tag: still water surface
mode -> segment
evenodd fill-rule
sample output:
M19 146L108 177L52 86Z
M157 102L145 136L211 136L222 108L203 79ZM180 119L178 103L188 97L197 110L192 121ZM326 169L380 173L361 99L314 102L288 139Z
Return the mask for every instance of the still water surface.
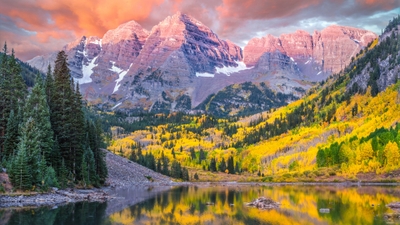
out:
M228 186L198 187L179 187L163 192L157 192L153 190L147 190L148 194L135 190L124 190L120 195L125 197L106 203L77 203L55 208L47 207L35 209L10 209L0 210L0 224L25 224L29 225L40 224L80 224L84 225L111 224L232 224L236 225L269 224L391 224L400 224L400 221L385 221L384 213L393 213L390 209L386 208L386 204L395 201L400 201L400 187L347 187L325 186L272 186L230 185ZM280 209L262 210L246 207L245 203L263 195L281 203ZM129 206L129 198L136 199L142 197L141 202ZM328 213L321 211L321 209L329 209Z

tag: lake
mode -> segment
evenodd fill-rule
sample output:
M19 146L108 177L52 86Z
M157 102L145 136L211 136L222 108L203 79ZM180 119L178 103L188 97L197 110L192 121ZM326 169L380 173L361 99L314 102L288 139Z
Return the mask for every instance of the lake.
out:
M119 197L107 203L89 203L85 202L56 207L49 207L25 209L0 209L0 225L7 224L39 224L43 225L50 224L80 224L84 225L99 224L233 224L237 225L268 224L400 224L400 221L385 221L384 214L393 212L385 206L392 201L400 201L400 187L360 187L326 186L276 185L270 186L229 184L225 186L201 186L177 187L167 190L152 189L142 190L136 188L119 191L117 193ZM245 203L262 196L267 197L282 204L279 209L261 210L245 206Z

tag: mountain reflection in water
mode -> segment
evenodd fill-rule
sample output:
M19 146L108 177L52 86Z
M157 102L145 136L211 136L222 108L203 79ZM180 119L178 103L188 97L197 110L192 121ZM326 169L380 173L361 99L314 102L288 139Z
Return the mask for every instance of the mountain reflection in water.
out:
M178 187L165 191L158 191L148 190L147 199L130 206L119 206L125 208L119 209L115 206L118 201L106 203L77 203L59 207L54 209L47 207L36 209L8 209L0 210L0 224L82 224L86 225L95 224L231 224L237 225L268 224L389 224L384 219L384 214L393 212L385 206L391 202L400 200L400 189L396 187L353 187L331 186L309 186L289 185L281 186L231 185L225 186L200 186ZM264 196L281 203L280 209L262 210L245 206L245 203ZM124 201L135 203L128 198L137 198L136 194L143 197L144 193L137 193L133 190L124 192Z

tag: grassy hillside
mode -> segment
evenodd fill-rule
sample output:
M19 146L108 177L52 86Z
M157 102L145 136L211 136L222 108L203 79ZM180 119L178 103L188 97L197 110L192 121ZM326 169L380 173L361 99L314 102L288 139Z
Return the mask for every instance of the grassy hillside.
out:
M262 180L274 181L315 180L339 180L360 178L360 174L373 174L365 179L392 179L393 171L400 169L400 127L398 123L400 119L400 84L398 80L400 68L400 44L398 26L392 24L400 21L397 17L389 24L392 29L385 29L386 33L361 52L343 72L334 75L314 88L302 99L281 108L242 118L219 119L205 115L194 116L182 115L180 120L167 120L177 115L159 116L165 118L164 123L143 127L132 132L115 132L122 128L113 126L114 135L109 148L129 158L139 147L144 154L151 153L157 160L163 153L171 161L176 160L193 171L200 170L234 174L258 174Z

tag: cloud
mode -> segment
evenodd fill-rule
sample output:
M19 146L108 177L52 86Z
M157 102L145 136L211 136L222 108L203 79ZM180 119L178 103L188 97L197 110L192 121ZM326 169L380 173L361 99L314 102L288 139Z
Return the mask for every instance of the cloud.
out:
M311 32L316 29L322 29L324 25L333 24L333 23L372 29L377 32L385 26L390 18L398 14L400 10L397 0L312 0L304 1L282 0L187 0L92 0L2 0L2 6L0 10L0 41L16 45L17 55L25 60L32 56L60 49L63 45L76 39L83 35L102 37L107 30L113 29L127 21L134 20L148 30L168 16L178 11L189 14L208 26L223 39L229 39L243 46L250 38L270 33L277 36L282 33L288 33L300 28ZM26 49L20 47L26 45Z

